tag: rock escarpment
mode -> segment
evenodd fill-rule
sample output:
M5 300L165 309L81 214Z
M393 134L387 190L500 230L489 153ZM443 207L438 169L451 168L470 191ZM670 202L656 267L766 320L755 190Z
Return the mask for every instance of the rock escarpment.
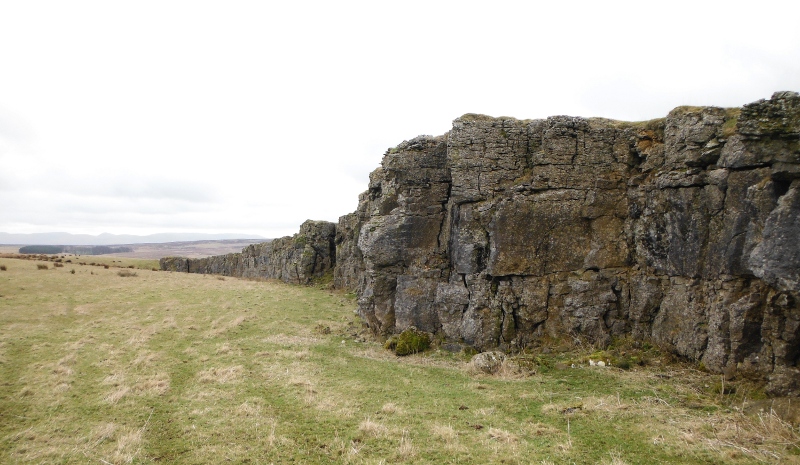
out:
M334 243L336 227L334 223L308 220L301 225L299 233L264 243L255 244L245 247L242 252L199 259L192 259L180 257L165 257L160 260L161 270L242 277L255 277L281 280L289 283L304 284L331 274L335 261L335 247Z
M520 120L467 114L455 120L451 132L439 137L421 136L390 149L370 178L369 189L360 196L358 210L310 233L307 221L297 236L249 247L242 253L200 260L164 259L161 268L242 276L262 276L302 283L333 268L334 285L358 292L359 314L375 334L390 335L412 326L445 337L452 345L515 351L553 339L576 337L601 346L621 337L648 342L704 365L710 370L764 379L774 395L800 395L800 94L782 92L739 109L679 107L663 119L637 123L558 116L542 120Z
M388 335L412 326L479 349L519 350L542 339L575 336L602 345L622 336L651 342L664 349L703 363L708 369L765 378L772 393L800 395L800 194L800 95L786 92L738 109L678 107L664 119L639 124L561 116L529 121L473 115L460 117L446 136L416 138L386 152L381 167L371 174L369 190L361 195L357 212L341 217L337 233L336 285L358 290L360 314L374 332Z

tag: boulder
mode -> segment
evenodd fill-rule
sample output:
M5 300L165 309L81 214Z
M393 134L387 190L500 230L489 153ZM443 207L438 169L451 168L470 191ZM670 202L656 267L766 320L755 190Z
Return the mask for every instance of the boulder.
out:
M506 358L504 352L494 351L487 352L484 352L474 355L470 361L470 366L474 371L487 374L496 374L501 368Z

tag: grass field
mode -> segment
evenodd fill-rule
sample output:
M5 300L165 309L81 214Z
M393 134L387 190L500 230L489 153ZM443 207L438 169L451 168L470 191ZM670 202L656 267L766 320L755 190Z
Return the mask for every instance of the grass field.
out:
M667 463L800 463L797 431L769 412L745 415L741 409L759 392L742 383L719 387L721 379L678 364L629 369L589 367L584 363L592 349L537 355L536 375L524 376L509 371L493 376L472 374L465 355L436 351L400 358L385 351L380 343L353 336L360 328L352 296L329 290L211 276L151 271L146 263L129 276L120 276L121 268L68 264L60 268L37 269L46 262L0 258L0 340L0 463L370 463L537 463L597 463L612 464Z

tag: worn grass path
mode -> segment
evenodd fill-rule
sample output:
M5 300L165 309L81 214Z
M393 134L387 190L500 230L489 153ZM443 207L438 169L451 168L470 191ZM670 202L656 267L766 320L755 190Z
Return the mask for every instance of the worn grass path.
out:
M674 367L630 370L540 367L532 377L491 377L469 374L464 356L437 352L398 359L373 342L355 342L348 327L354 325L354 299L340 293L306 287L197 275L136 270L136 276L121 277L118 269L69 264L59 269L37 270L36 262L0 258L0 320L0 463L484 463L799 463L796 431L773 416L745 417L733 407L739 400L713 393L708 376Z

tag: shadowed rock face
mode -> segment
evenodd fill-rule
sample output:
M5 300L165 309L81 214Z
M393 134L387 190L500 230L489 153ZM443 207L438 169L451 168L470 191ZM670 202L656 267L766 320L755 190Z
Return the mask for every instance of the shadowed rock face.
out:
M386 152L381 167L371 174L369 190L361 195L357 212L340 218L337 234L336 286L358 290L360 314L375 333L392 334L413 326L480 349L516 350L545 337L579 336L601 345L626 335L701 362L712 371L732 370L768 380L771 393L800 395L800 303L800 95L785 91L739 109L677 107L665 119L636 123L559 116L533 122L468 114L454 121L452 131L441 137L418 137Z
M766 379L770 394L800 396L800 94L782 92L739 109L680 107L661 120L637 123L560 116L528 121L468 114L456 119L449 134L437 137L421 136L389 150L359 199L358 211L341 217L338 224L307 221L297 235L247 247L242 253L197 260L171 257L161 260L162 269L281 279L293 283L305 283L332 270L336 287L357 291L359 314L375 334L396 334L412 326L482 351L496 348L513 352L547 338L579 337L602 346L617 337L630 337L700 362L710 370Z

